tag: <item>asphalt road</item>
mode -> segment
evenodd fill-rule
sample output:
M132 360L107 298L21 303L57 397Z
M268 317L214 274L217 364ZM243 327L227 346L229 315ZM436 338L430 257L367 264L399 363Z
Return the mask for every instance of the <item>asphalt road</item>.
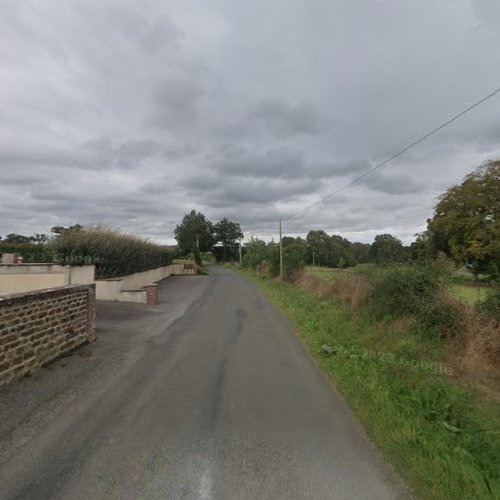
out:
M161 284L159 307L106 303L98 306L98 341L32 377L13 384L0 393L0 497L4 500L22 498L44 499L155 498L180 499L383 499L408 498L398 479L386 466L368 442L347 407L301 345L285 319L245 277L221 268L213 268L210 276L169 278Z

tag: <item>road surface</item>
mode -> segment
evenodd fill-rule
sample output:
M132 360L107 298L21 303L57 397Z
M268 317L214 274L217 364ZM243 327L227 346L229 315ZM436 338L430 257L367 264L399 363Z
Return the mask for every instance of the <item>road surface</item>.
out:
M284 318L249 281L237 273L214 267L210 276L169 278L160 285L160 306L107 303L98 305L98 341L30 378L15 383L0 393L0 499L131 499L140 498L193 499L383 499L408 498L398 479L386 466L368 442L346 406L303 347Z

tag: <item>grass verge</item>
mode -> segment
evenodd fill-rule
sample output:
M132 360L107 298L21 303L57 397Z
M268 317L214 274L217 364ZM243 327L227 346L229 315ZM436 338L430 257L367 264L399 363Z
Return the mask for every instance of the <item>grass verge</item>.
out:
M324 371L328 373L365 428L366 432L419 497L427 499L483 499L500 498L500 405L498 401L486 399L473 388L454 377L453 369L445 364L442 341L425 339L411 333L411 328L404 320L387 318L376 320L367 308L352 313L334 299L323 299L294 285L269 279L248 271L244 271L288 317L302 340Z

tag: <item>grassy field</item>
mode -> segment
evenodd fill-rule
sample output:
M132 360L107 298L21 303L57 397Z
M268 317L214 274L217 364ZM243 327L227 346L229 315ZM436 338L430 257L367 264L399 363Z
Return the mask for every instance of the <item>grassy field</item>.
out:
M452 296L462 301L472 305L478 302L482 301L486 298L489 288L484 286L481 287L469 285L453 284L449 285L449 290Z
M452 296L468 304L472 305L485 299L489 289L487 286L475 286L468 283L471 281L471 276L467 275L468 280L464 280L464 283L450 283L449 287L449 291ZM357 272L363 268L374 266L371 264L362 264L353 268L349 268L344 270L340 270L332 268L315 266L306 266L306 272L322 279L328 280L333 279L345 273Z
M418 497L429 499L483 499L500 498L500 402L482 397L474 388L457 379L452 367L447 365L444 346L438 341L425 340L413 334L403 321L387 319L375 320L368 309L351 313L332 299L322 299L293 285L262 277L250 272L245 272L289 318L300 337L324 371L328 373L362 423L369 436L415 491ZM329 271L314 269L325 274Z

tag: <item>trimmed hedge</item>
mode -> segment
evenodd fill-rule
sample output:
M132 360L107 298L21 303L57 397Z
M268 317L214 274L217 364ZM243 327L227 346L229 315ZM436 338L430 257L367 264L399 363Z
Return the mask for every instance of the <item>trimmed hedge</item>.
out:
M102 279L124 276L168 265L172 262L173 254L169 248L155 244L147 240L115 230L103 228L92 228L74 231L67 231L50 241L48 245L54 253L56 262L65 265L75 265L96 264L96 277Z

